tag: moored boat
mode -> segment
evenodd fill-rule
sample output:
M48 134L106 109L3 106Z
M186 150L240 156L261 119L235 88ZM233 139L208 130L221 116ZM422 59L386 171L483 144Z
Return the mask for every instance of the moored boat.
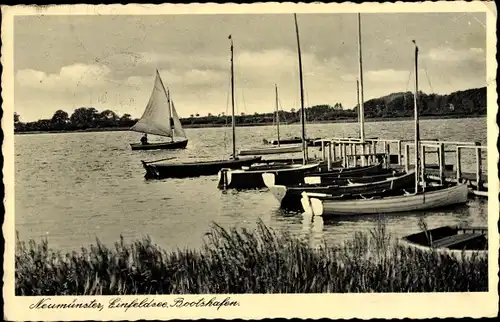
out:
M262 165L257 165L234 170L226 169L222 169L219 173L218 189L255 189L264 188L265 186L264 180L262 176L265 173L271 173L275 175L276 181L280 184L289 185L303 182L304 175L308 172L316 170L320 164L319 163L305 164L280 164L270 165L266 164Z
M310 214L318 216L343 215L367 215L381 213L395 213L426 210L463 203L467 203L468 191L468 187L462 183L445 188L439 187L426 187L427 191L414 193L401 191L399 195L383 197L373 196L369 198L362 196L360 198L349 200L343 200L334 195L329 194L313 193L303 192L301 202L304 210Z
M349 168L335 168L328 171L324 171L312 172L307 175L304 179L304 183L312 184L329 183L335 179L349 176L353 177L357 177L373 175L386 174L393 174L395 173L393 169L387 169L382 167L382 164L378 163L365 166L361 166Z
M469 258L473 256L486 257L488 253L488 227L477 227L459 226L443 226L433 229L429 229L402 237L401 240L404 245L427 252L435 252L455 256L458 258Z
M141 117L130 129L132 131L144 133L143 142L130 144L132 150L174 149L183 149L187 147L188 140L176 111L173 100L171 99L170 92L166 90L158 70L156 70L155 84L146 108ZM147 142L147 134L156 135L171 138L170 142ZM180 137L180 140L175 140L176 137Z
M409 173L388 178L373 182L365 183L356 183L350 182L344 185L339 185L331 184L327 185L321 184L303 184L288 186L277 184L273 173L267 173L263 174L263 179L266 185L277 200L282 208L293 210L303 210L301 200L303 192L316 193L324 194L336 199L338 198L343 199L354 198L359 195L367 194L376 195L384 195L391 191L399 190L409 188L414 184L416 174L412 171Z
M250 166L252 164L261 160L261 157L249 157L243 158L221 160L217 160L201 162L183 163L150 163L142 161L144 167L146 171L146 179L152 179L177 178L195 177L210 175L216 175L220 170L225 168L236 169L246 166Z
M237 154L241 156L256 155L280 154L287 153L297 153L302 151L302 147L293 145L292 146L288 146L268 147L249 149L241 150Z

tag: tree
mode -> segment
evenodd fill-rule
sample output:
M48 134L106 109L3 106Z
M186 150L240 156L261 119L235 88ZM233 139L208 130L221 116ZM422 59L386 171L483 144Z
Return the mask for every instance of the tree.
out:
M88 108L82 107L77 109L76 109L72 115L71 114L70 120L73 126L77 128L81 128L82 129L92 127L96 125L96 118L98 114L98 111L94 108L92 107Z
M19 113L18 115L15 111L14 113L14 124L18 124L20 122L20 118Z
M109 110L105 110L98 114L98 121L100 126L105 127L114 127L118 125L119 119L120 119L116 113L108 109Z
M69 121L69 117L68 113L62 110L57 110L52 117L51 121L52 125L56 130L60 130L64 129Z

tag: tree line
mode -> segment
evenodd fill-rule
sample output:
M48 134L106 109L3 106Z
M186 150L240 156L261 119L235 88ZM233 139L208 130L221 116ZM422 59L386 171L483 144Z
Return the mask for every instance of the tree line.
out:
M79 107L70 115L62 110L56 111L51 119L42 119L37 121L22 123L20 115L14 113L15 132L38 131L68 131L105 128L130 128L138 119L132 119L130 114L119 115L109 109L99 112L95 107ZM486 115L486 87L454 92L446 95L419 93L418 107L420 116L443 116L466 117ZM401 92L366 101L364 105L365 118L387 118L412 117L414 108L413 92ZM358 106L351 109L344 109L341 103L337 103L333 106L325 104L306 108L306 119L311 122L321 121L355 120L358 116ZM193 115L181 119L182 125L202 126L231 124L231 116L225 115L213 115L209 113L207 116ZM242 113L234 117L237 124L266 124L275 122L275 112L257 113L250 115ZM278 115L281 123L295 123L300 122L300 109L293 108L289 111L279 111Z

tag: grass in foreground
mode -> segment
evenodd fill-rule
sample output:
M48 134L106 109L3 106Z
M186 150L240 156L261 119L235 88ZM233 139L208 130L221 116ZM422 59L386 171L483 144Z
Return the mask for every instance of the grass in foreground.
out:
M466 261L447 255L418 251L392 242L382 225L366 234L360 232L350 241L340 247L311 248L308 244L286 233L277 233L259 222L255 231L231 229L227 230L215 224L204 247L199 250L187 250L166 252L146 238L127 245L122 238L111 250L99 242L78 252L64 255L49 248L47 239L38 244L31 240L26 244L18 238L15 259L16 295L105 295L128 294L168 294L235 293L308 293L331 292L409 292L488 291L488 259L474 257Z

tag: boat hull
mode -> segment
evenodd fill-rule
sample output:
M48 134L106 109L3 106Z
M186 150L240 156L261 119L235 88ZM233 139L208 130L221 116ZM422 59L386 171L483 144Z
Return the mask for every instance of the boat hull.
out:
M308 173L307 177L305 178L305 182L310 183L318 183L331 181L331 180L343 177L359 177L363 176L383 174L390 173L394 173L394 170L388 169L383 168L381 164L372 164L374 165L361 166L350 168L345 168L333 169L329 171L321 171Z
M460 259L467 259L473 256L486 257L488 253L488 231L487 227L477 227L444 226L431 229L406 236L400 239L403 245L426 252L434 252L454 256Z
M295 138L285 139L275 140L277 139L271 139L269 140L265 139L263 140L264 144L277 145L283 145L298 144L302 143L302 139L299 137ZM314 142L316 141L320 139L321 138L318 138L314 139L306 139L308 146L321 146L321 143Z
M252 169L237 169L239 170L224 169L219 172L219 178L218 189L257 189L264 188L265 184L262 175L264 173L273 173L276 177L276 182L285 185L290 185L302 183L305 175L310 171L314 171L318 168L319 163L305 165L291 164L285 165L281 164L273 166L266 166L266 165Z
M273 185L274 178L271 178L272 174L263 174L264 181L276 199L279 201L281 208L292 210L303 210L301 200L303 192L312 193L319 193L326 194L344 199L349 199L352 195L351 199L364 194L377 195L384 195L392 191L410 188L414 185L416 173L412 172L404 175L390 178L381 181L368 183L341 185L306 185L293 186Z
M182 178L215 175L223 168L237 169L243 166L248 166L261 160L261 157L251 157L247 158L243 158L223 160L218 160L201 162L185 163L181 163L177 164L173 163L149 163L143 162L143 165L146 171L146 179Z
M346 200L336 200L328 195L316 195L303 192L301 202L305 211L312 215L320 216L337 215L366 215L380 213L394 213L425 210L457 204L466 203L468 195L468 187L462 183L451 187L438 189L426 192L420 192L416 194L406 194L381 198Z
M302 151L302 147L300 146L295 146L291 145L293 146L273 147L268 147L252 149L244 150L240 150L238 154L241 156L256 155L282 154L283 153L297 153Z
M146 144L136 143L131 143L130 145L132 150L145 150L166 149L185 149L188 143L188 142L187 138L186 140L176 141L171 142L151 143Z

